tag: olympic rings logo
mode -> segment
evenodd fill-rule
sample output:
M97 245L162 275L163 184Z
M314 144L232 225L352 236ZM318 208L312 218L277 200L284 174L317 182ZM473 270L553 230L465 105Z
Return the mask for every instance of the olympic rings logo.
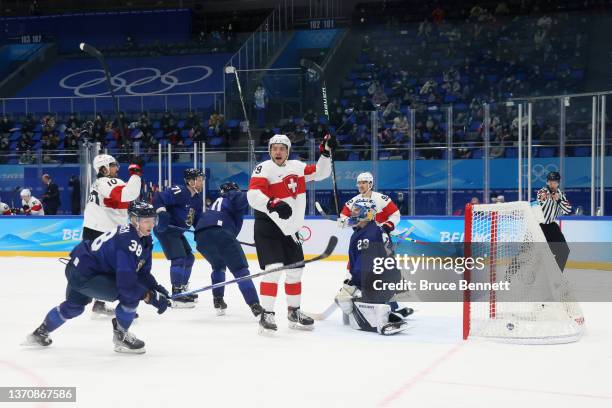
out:
M558 166L554 164L549 164L545 165L539 164L535 164L532 168L532 181L538 181L545 182L548 174L553 171L559 171Z
M151 67L140 67L126 70L112 76L110 80L115 93L123 89L127 95L141 96L153 95L167 92L177 86L181 86L193 84L204 80L208 78L212 75L213 69L205 65L193 65L191 66L184 66L162 73L159 69ZM73 90L75 96L85 97L106 96L111 93L108 91L96 93L92 91L87 92L88 89L102 85L106 88L105 82L106 80L103 69L89 69L70 74L62 78L59 82L59 86L65 89ZM200 71L200 75L194 79L180 80L176 75L187 70L196 70ZM138 87L156 82L160 83L161 88L153 91L139 92ZM137 79L130 79L125 77L136 72L143 72L142 76ZM91 79L91 73L96 73L100 75ZM78 82L80 76L84 81Z

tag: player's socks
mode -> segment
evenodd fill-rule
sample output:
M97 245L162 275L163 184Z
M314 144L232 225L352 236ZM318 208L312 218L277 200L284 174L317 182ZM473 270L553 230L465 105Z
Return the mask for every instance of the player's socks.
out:
M259 334L271 334L277 331L277 326L274 319L275 313L273 312L269 312L264 310L260 317L259 326Z
M294 329L307 330L312 330L314 327L314 320L310 317L301 312L300 307L294 307L288 306L288 315L287 315L289 322L289 327Z
M26 341L21 345L34 346L38 345L41 346L48 346L52 344L52 340L49 335L49 331L45 323L42 323L37 329L26 337Z
M116 318L112 318L113 332L113 337L114 349L116 352L125 353L140 354L145 353L145 343L141 340L125 329L118 323Z
M225 315L225 310L227 309L227 305L224 301L223 297L214 297L213 300L214 307L218 317L219 316Z
M173 299L173 308L195 308L195 303L194 299L189 296L181 296ZM175 295L179 293L185 292L187 289L187 285L172 285L172 294Z

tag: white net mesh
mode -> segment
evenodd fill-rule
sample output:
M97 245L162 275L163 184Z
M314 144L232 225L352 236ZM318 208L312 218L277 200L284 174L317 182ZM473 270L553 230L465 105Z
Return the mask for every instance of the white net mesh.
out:
M512 202L500 204L491 204L468 206L465 218L465 241L473 244L466 244L466 256L485 258L485 269L472 271L465 277L473 283L509 282L509 290L484 290L466 292L464 310L464 337L473 336L484 337L507 342L546 344L564 343L578 340L583 333L584 319L579 304L573 299L569 285L558 266L538 222L541 216L541 209L537 205L532 207L526 202Z

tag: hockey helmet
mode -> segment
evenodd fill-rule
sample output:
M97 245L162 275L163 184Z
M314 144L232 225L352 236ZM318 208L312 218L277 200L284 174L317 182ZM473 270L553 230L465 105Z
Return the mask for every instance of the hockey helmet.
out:
M26 188L25 188L21 190L20 195L22 197L30 197L32 195L30 190Z
M237 183L231 181L229 182L223 183L220 187L220 193L223 194L228 192L232 190L238 190L240 189Z
M93 161L93 167L95 171L99 174L102 167L104 167L108 169L111 164L115 164L118 168L120 166L113 156L106 154L100 154L95 157Z
M359 182L367 182L369 186L370 190L373 186L374 179L372 173L368 172L361 172L357 177L357 187Z
M203 177L204 175L201 169L189 168L184 171L184 178L186 181L189 180L194 180L199 177Z
M559 182L561 179L560 173L556 171L552 171L548 173L547 177L547 181L555 181Z
M291 142L289 138L286 135L282 134L277 134L275 135L269 139L268 144L268 152L270 153L272 145L277 144L282 144L286 146L289 154L291 147Z
M145 218L152 218L156 217L156 213L155 209L152 204L148 203L144 201L134 201L129 204L128 211L130 217Z

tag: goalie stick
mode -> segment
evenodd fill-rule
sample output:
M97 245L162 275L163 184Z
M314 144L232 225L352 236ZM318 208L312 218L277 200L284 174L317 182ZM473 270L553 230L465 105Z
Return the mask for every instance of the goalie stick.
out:
M198 289L180 293L171 296L171 300L176 298L226 286L230 284L237 283L250 279L251 279L287 269L300 268L310 263L324 259L330 256L338 243L338 238L335 236L331 236L323 253L315 257L308 260L297 262L287 265L282 266L250 275L241 277L236 279L211 285Z
M315 320L320 321L325 320L333 314L338 307L336 303L332 302L325 310L319 313L315 313L305 312L305 314Z

